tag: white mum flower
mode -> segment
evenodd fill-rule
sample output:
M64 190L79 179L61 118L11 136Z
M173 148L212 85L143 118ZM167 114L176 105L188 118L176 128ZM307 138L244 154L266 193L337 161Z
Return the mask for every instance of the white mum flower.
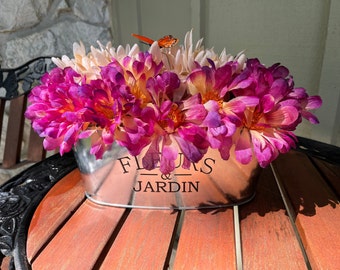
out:
M194 46L192 36L192 30L187 32L185 36L184 43L182 46L169 48L159 48L159 47L156 41L150 46L149 52L153 55L155 60L162 60L164 64L164 69L172 71L176 73L183 79L194 69L196 68L198 63L201 66L209 65L208 59L212 60L217 68L230 61L238 60L239 66L239 70L243 69L245 64L246 58L243 52L240 52L235 58L231 54L227 54L224 48L219 55L214 52L213 48L209 49L205 49L203 45L203 39L198 40L198 41Z

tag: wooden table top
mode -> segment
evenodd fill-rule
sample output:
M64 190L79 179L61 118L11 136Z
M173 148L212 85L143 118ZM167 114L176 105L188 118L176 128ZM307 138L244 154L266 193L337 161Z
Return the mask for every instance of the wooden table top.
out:
M340 148L305 139L299 138L300 144L298 150L282 155L261 173L255 198L249 203L236 207L200 210L150 210L117 208L97 205L87 199L84 195L84 188L73 155L53 156L23 172L0 187L0 269L160 269L340 269L340 236L339 232L340 224L339 206L340 190Z
M340 269L340 208L339 204L340 184L340 166L326 162L318 158L312 158L301 152L292 151L281 156L269 167L262 171L258 184L256 197L250 202L242 206L219 209L211 209L204 212L196 210L179 211L157 210L127 209L96 205L85 197L78 169L73 170L54 186L40 203L34 214L29 228L27 242L27 258L33 269L196 269L238 269L273 269ZM238 229L240 233L240 244L238 240Z

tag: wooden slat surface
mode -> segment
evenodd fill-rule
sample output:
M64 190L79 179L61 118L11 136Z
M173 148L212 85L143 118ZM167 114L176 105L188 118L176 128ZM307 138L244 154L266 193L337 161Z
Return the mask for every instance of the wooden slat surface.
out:
M79 170L76 169L69 174L61 181L56 184L42 201L35 212L30 225L29 232L28 231L29 237L27 241L27 256L29 261L33 260L39 250L49 240L51 236L55 234L61 225L78 206L84 199L84 188L80 180L80 175Z
M5 110L6 100L0 99L0 131L2 131L3 126L4 114ZM0 141L1 143L2 133L2 132L0 132ZM0 158L2 158L1 156Z
M204 213L194 210L186 211L184 216L183 225L180 236L173 269L235 269L236 264L235 259L234 234L233 219L233 213L231 207L221 212L213 212Z
M243 264L245 270L282 269L306 269L306 265L300 248L288 216L286 214L285 207L275 182L270 167L263 170L259 180L256 196L252 202L240 207L241 228L241 232L243 251Z
M334 192L337 196L338 200L340 199L340 166L338 165L332 164L316 158L313 158L313 162L315 163L323 177L326 179L328 185L329 184L330 185Z
M83 191L78 183L80 173L76 170L60 181L51 191L40 205L33 218L28 238L27 252L33 261L33 269L166 269L170 262L170 269L236 269L236 263L233 215L233 208L197 210L189 210L182 212L160 210L126 209L96 205L87 200L78 208L71 207L69 203L78 192L83 197ZM256 197L251 202L240 207L241 238L244 269L307 269L308 263L312 264L312 269L340 269L339 252L340 238L339 234L340 224L339 202L333 188L328 186L325 176L333 176L336 183L336 174L327 165L315 167L316 162L312 162L305 154L293 151L285 155L280 156L273 166L285 189L284 199L289 201L288 206L292 205L293 219L290 220L273 174L270 168L263 170L259 180ZM51 225L51 221L62 215L67 216L65 223L58 221L54 229L43 233ZM71 208L77 211L69 218ZM300 236L304 247L297 242ZM304 248L308 258L303 257ZM178 232L178 241L173 242ZM38 236L42 235L42 239L39 243ZM52 239L47 238L52 234ZM55 236L53 230L57 230Z
M9 270L10 268L10 259L12 258L8 257L4 257L0 264L0 269L3 270Z
M10 103L9 119L7 129L7 133L4 151L3 166L4 168L8 168L14 165L20 161L21 146L23 133L24 124L24 113L26 106L26 96L21 96L12 100Z
M179 214L176 212L157 210L145 210L135 209L132 210L107 255L100 269L105 269L109 270L114 269L162 269L167 266L170 257L172 246L172 237L175 232L177 216Z
M60 270L63 269L67 270L72 269L92 269L100 256L107 242L110 238L116 226L125 210L121 208L107 207L96 205L89 201L86 201L68 221L33 262L33 269L56 269Z
M43 160L46 156L46 150L44 150L43 145L43 138L39 137L39 136L31 127L30 134L28 148L27 154L27 158L29 161L36 162Z
M340 265L340 258L339 254L340 248L340 234L338 233L340 229L340 207L336 196L310 161L307 156L301 153L291 152L285 155L281 155L274 163L278 171L279 176L283 183L294 208L296 215L296 224L300 234L310 262L313 269L339 269Z

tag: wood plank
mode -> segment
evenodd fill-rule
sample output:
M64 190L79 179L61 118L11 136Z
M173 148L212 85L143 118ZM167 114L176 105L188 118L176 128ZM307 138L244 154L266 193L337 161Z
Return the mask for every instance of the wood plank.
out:
M67 175L57 183L55 185L49 192L41 202L37 208L32 218L28 232L27 243L27 257L30 262L37 254L39 250L57 231L60 226L64 221L84 199L84 189L80 179L80 174L78 168Z
M23 133L24 115L24 108L26 108L26 96L21 96L17 98L10 101L10 108L8 121L7 132L4 151L3 166L5 168L9 168L15 164L20 161L21 146Z
M46 156L46 152L43 147L43 138L39 137L39 136L31 127L30 134L28 148L27 155L27 159L30 161L37 162L43 160Z
M310 157L317 158L321 160L335 164L340 165L340 147L322 142L313 140L308 138L300 137L298 137L298 142L296 151L302 152L306 154Z
M60 220L58 228L69 212L67 204L73 200L64 198L75 196L70 194L81 192L77 188L80 176L78 171L74 171L68 180L63 179L51 191L37 211L38 225L34 217L29 231L28 250L36 250L28 255L33 261L33 269L91 269L99 266L103 269L162 269L167 267L175 229L178 219L177 212L154 210L133 209L120 229L120 222L125 210L120 208L99 206L86 201L43 249L36 259L35 255L45 241L49 241L47 235L54 235L53 229L46 233L45 240L35 246L34 242L39 240L40 231L35 231L35 239L30 236L35 226L48 230L53 220L58 219L58 215L64 215ZM318 171L304 154L295 151L279 157L274 165L288 193L288 198L294 207L297 226L313 269L334 269L340 266L338 254L340 240L339 231L340 225L339 204L334 194ZM306 269L306 265L284 206L271 171L268 167L263 172L259 180L256 197L253 201L241 207L241 229L244 269ZM236 269L235 260L233 210L229 208L215 210L209 209L202 211L192 210L184 212L182 229L172 269L207 269L207 265L212 269ZM116 230L117 225L120 230Z
M6 102L6 100L2 99L0 99L0 131L2 131L3 127L4 114ZM0 132L0 142L3 140L1 140L2 138L2 132ZM0 157L1 159L4 157Z
M185 211L183 223L173 268L174 269L236 269L234 239L233 212L231 208L218 209L221 211L219 212L208 212L204 213L196 210Z
M226 205L230 202L227 197L222 188L215 183L211 180L214 176L210 174L204 174L199 171L192 170L189 172L191 173L190 180L194 182L195 181L199 182L199 187L197 192L180 192L181 198L180 204L184 207L194 207L207 206L222 205ZM185 174L189 171L181 168L177 168L176 172Z
M149 210L133 209L124 224L116 239L108 253L100 269L163 269L169 260L168 251L171 250L171 242L175 227L178 213L167 210Z
M258 270L267 269L306 269L306 265L300 248L290 221L286 214L284 205L270 168L268 167L262 171L259 179L256 196L253 201L240 207L241 231L243 254L243 263L244 269Z
M340 258L339 254L340 246L340 206L335 195L305 154L293 151L281 156L274 163L279 176L283 183L296 213L296 224L300 234L310 262L313 269L336 269L340 268Z
M340 164L336 165L335 164L327 163L326 161L316 158L312 158L320 172L324 178L332 188L336 194L339 201L340 195Z
M73 269L92 269L100 256L107 242L110 238L125 210L122 208L107 207L94 204L90 201L86 200L71 218L67 222L43 250L33 263L33 270L43 269L41 270L50 269L66 270Z
M0 265L0 269L3 270L10 270L11 261L11 257L7 256L3 258L2 259Z

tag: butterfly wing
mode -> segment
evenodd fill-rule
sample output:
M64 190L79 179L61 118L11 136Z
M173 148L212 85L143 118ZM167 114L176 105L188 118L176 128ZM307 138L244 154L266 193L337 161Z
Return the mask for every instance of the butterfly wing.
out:
M155 41L145 36L140 35L132 33L132 36L138 39L144 43L149 45L153 45L151 44Z
M178 42L179 40L171 35L167 35L163 37L158 40L158 43L159 47L164 48L169 48L175 46Z
M159 47L164 48L169 48L175 46L178 42L179 40L171 35L167 35L157 40ZM138 39L142 42L151 46L154 41L154 40L145 36L137 34L132 33L132 36Z

